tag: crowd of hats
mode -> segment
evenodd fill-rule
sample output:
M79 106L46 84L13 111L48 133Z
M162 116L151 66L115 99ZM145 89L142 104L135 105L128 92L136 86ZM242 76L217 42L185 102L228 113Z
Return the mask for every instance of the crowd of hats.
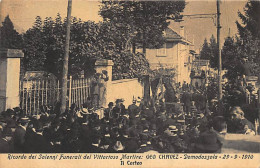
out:
M58 104L54 109L48 109L48 107L42 107L38 115L28 116L19 108L9 109L1 114L1 132L0 137L5 139L9 146L9 152L23 152L28 153L48 152L53 152L57 153L61 152L70 153L78 152L95 153L116 153L120 152L127 153L132 153L136 152L141 153L150 151L154 151L162 153L185 152L195 152L191 145L196 142L201 132L204 132L208 127L208 117L194 107L193 110L185 113L180 104L174 105L165 105L164 100L159 101L153 105L145 104L140 100L133 100L133 104L126 108L122 99L118 99L115 103L110 102L104 112L104 117L100 118L90 105L79 108L74 104L64 113L60 113ZM25 134L20 138L16 131L19 126L25 128ZM18 144L16 138L21 140Z

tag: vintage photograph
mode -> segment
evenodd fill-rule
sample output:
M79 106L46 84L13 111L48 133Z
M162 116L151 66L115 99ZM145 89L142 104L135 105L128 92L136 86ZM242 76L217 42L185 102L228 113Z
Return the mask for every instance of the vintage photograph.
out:
M260 153L259 121L260 107L260 1L254 0L231 1L227 0L176 0L156 1L134 0L125 1L117 0L0 0L0 153L144 153Z

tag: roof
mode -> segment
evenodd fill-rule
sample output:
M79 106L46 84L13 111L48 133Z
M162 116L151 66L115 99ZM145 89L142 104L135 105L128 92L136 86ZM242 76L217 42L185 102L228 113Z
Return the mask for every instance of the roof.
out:
M168 27L167 27L164 32L165 32L165 35L164 35L167 41L173 42L177 41L175 42L183 42L187 44L193 44L189 41L184 37L183 37L175 31L172 29Z

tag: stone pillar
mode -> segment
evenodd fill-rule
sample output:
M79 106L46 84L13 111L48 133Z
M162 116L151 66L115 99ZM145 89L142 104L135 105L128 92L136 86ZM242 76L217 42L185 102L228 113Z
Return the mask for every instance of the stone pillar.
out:
M114 65L112 60L100 59L102 60L97 60L95 63L95 69L97 73L102 73L103 70L107 71L108 77L108 81L104 82L105 89L105 93L103 97L99 97L103 99L102 103L103 102L100 106L105 107L107 107L108 102L110 99L109 100L109 95L113 94L111 92L112 70L112 66Z
M5 110L9 108L19 107L20 101L19 92L20 72L20 60L23 56L24 58L24 54L21 50L11 49L0 49L0 100L0 113Z

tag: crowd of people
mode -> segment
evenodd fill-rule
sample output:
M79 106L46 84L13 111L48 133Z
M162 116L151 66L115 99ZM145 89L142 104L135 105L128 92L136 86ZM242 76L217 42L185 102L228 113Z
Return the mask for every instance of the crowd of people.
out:
M152 151L161 153L202 152L219 152L222 145L222 140L221 136L226 132L226 124L224 118L220 117L213 117L210 112L206 112L202 110L200 105L196 107L196 102L191 101L189 106L187 105L188 101L184 102L184 110L182 103L168 103L163 99L158 100L154 103L149 103L140 102L134 99L132 104L126 108L122 99L117 99L115 103L110 102L104 110L104 117L100 118L89 102L80 109L73 104L65 113L60 113L60 108L58 104L53 110L46 107L41 107L39 115L26 116L20 108L10 109L1 113L0 128L0 153L9 153L13 152L18 153L50 153L55 152L74 153L78 152L83 153L142 153Z

